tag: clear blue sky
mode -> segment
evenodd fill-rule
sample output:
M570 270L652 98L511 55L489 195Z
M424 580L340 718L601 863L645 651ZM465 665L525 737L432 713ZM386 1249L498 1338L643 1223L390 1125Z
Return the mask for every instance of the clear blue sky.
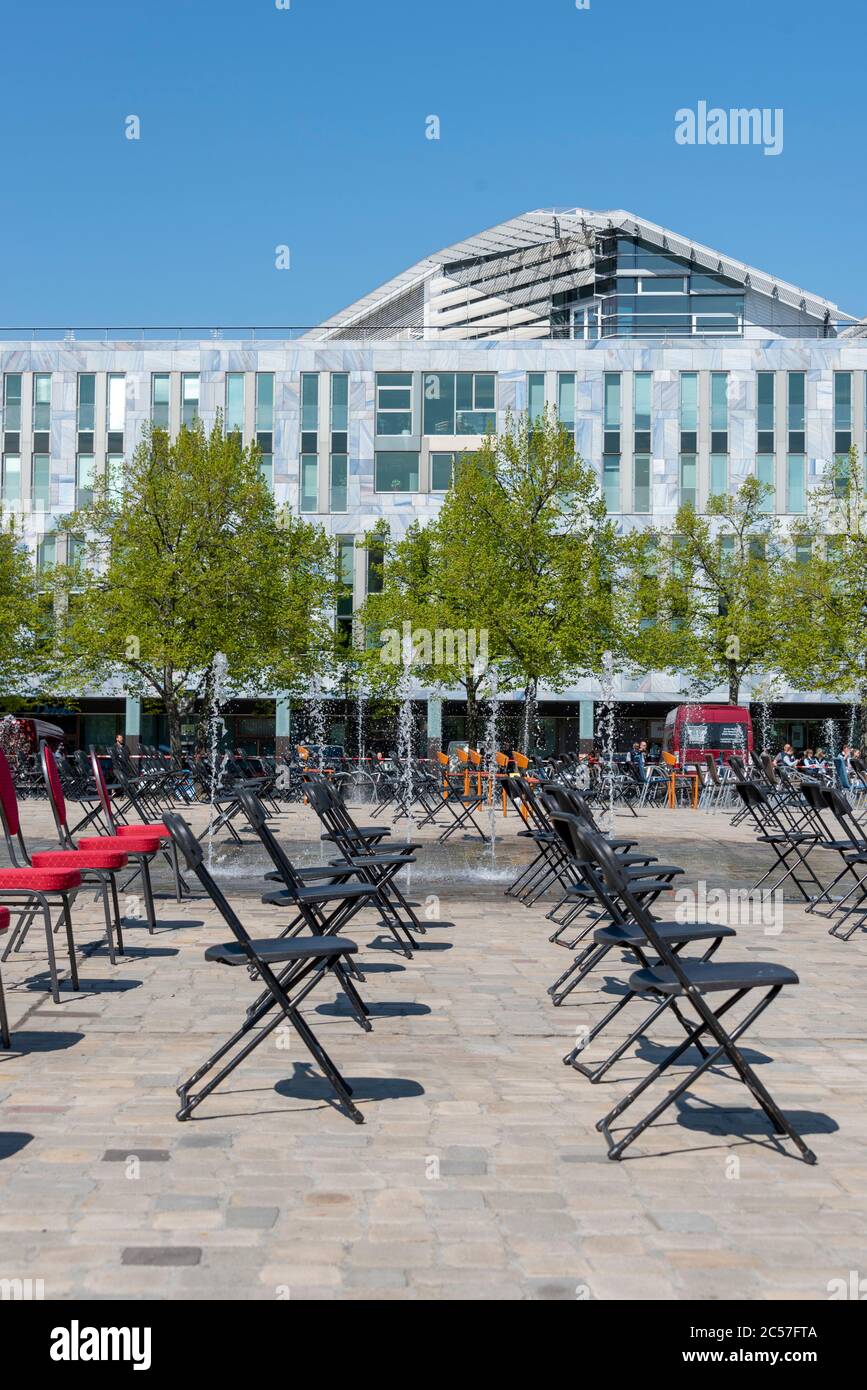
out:
M577 10L573 0L293 0L287 12L264 0L5 0L2 11L0 313L1 324L314 323L431 251L527 209L550 206L624 207L834 300L844 309L867 315L864 59L867 22L863 0L728 0L716 6L693 0L591 0L590 10ZM711 106L783 107L785 144L778 158L753 147L683 148L674 141L674 111L704 100ZM291 246L292 270L274 269L274 247ZM425 117L440 116L442 140L425 140ZM141 141L126 140L123 120L140 116Z

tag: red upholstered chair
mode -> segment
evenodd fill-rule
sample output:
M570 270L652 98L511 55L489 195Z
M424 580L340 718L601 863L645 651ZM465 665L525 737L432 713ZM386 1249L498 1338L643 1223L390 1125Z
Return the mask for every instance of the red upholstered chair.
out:
M11 1049L11 1040L2 982L2 975L0 975L0 1046L6 1049ZM8 908L0 906L0 935L4 934L8 929L10 921L10 914Z
M2 956L5 961L14 945L19 948L37 915L41 915L45 928L52 997L57 1004L60 998L57 968L55 957L53 911L58 908L58 924L63 919L70 962L70 977L73 989L79 988L71 919L71 904L82 882L80 866L32 866L27 858L21 837L17 803L12 776L4 754L0 751L0 814L11 865L0 868L0 904L19 909L16 921ZM17 840L24 863L19 865L14 840ZM4 933L10 924L8 916Z
M82 838L76 843L72 838L67 822L66 803L54 754L44 741L40 746L42 768L49 801L54 817L62 852L83 851L88 856L113 853L124 856L138 866L131 877L141 874L149 933L153 933L156 923L149 867L151 861L160 848L160 839L142 829L142 836L99 836Z
M107 943L112 964L116 963L115 952L115 938L118 951L123 949L116 879L117 873L128 865L126 850L100 846L92 851L66 850L30 853L24 840L15 790L8 763L0 749L0 813L8 852L13 867L41 870L74 870L80 873L82 883L94 884L101 894L105 914Z
M141 838L145 835L159 838L161 851L172 868L175 886L176 900L181 903L184 892L189 889L180 872L177 847L164 823L154 822L135 824L118 824L102 766L94 748L90 747L90 761L92 776L109 834L123 840Z

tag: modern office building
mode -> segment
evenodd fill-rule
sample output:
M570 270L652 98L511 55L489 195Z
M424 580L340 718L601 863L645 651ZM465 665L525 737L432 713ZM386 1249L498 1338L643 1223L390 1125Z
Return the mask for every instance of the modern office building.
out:
M752 473L775 488L770 506L784 518L803 513L807 494L836 455L867 444L867 329L863 320L821 297L626 212L532 211L427 257L314 329L236 333L228 329L193 338L187 330L34 335L2 340L2 505L23 515L28 540L43 566L66 558L57 520L86 496L100 471L123 463L148 419L173 431L199 416L208 427L221 411L227 426L258 442L276 499L322 523L335 538L357 606L367 592L365 553L353 543L382 516L398 531L412 519L435 515L457 458L519 411L535 415L553 403L583 457L597 468L608 509L624 529L663 521L686 499L699 508ZM679 680L656 673L636 682L621 680L617 693L629 731L653 736L666 712L683 694ZM541 695L545 737L563 747L593 736L594 685L587 681L556 696ZM126 718L135 733L138 714L119 691L87 692L71 733L85 741L106 741ZM775 708L788 733L837 709L812 691L784 690ZM235 733L250 746L273 738L274 714L251 706ZM440 704L430 701L430 733L437 734ZM336 621L352 623L348 603Z

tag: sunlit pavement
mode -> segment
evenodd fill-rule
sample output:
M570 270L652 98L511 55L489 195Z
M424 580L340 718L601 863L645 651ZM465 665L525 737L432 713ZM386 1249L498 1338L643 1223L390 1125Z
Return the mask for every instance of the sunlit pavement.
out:
M230 935L205 897L174 903L167 872L158 875L160 931L149 937L133 893L127 902L126 955L112 968L101 940L102 906L83 896L74 909L82 988L54 1006L46 992L44 943L35 927L22 953L2 965L15 1049L0 1056L0 1279L43 1279L45 1297L428 1298L828 1298L829 1284L865 1267L867 1235L864 1081L867 932L847 944L828 937L827 923L786 900L780 920L741 924L730 952L792 965L802 984L783 993L744 1042L747 1054L819 1157L812 1169L776 1140L744 1089L720 1073L704 1077L671 1119L642 1136L619 1164L609 1161L595 1122L679 1033L659 1024L599 1087L561 1064L577 1033L615 999L628 967L612 958L557 1010L545 990L570 957L550 942L544 905L524 909L502 893L527 851L513 816L498 823L498 853L464 842L443 851L427 832L409 890L429 929L412 961L398 955L369 912L353 924L375 1031L364 1035L329 985L308 1001L316 1031L354 1087L366 1124L354 1126L337 1108L294 1034L278 1029L185 1124L176 1121L176 1087L239 1022L256 989L244 973L204 962L204 947ZM677 810L619 818L617 828L686 870L686 886L750 887L768 864L744 827L732 831L724 815ZM254 935L274 935L287 918L258 901L265 856L252 841L243 851L217 846L220 880ZM309 810L295 806L275 823L282 838L313 862L319 833ZM47 807L27 802L23 819L32 847L52 842ZM190 818L201 831L208 813L197 806Z

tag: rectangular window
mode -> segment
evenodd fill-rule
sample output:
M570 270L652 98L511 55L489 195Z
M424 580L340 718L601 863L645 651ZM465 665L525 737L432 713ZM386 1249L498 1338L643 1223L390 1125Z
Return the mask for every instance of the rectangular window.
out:
M43 571L53 568L56 563L56 535L52 533L44 535L37 543L36 560L36 566L39 571Z
M107 454L122 454L124 450L124 436L126 405L126 380L123 374L109 373L107 379Z
M806 487L806 459L804 455L796 454L790 454L787 459L787 512L794 514L801 514L805 513Z
M50 455L41 453L32 455L32 502L34 511L47 511L50 507Z
M711 454L728 454L728 372L711 372Z
M50 373L35 373L33 380L33 431L46 431L50 429L51 400L51 389L52 379Z
M366 594L371 595L381 593L383 588L384 546L380 543L373 541L368 545L366 559Z
M225 423L225 434L237 433L243 436L245 421L245 374L241 372L231 372L226 374Z
M757 372L757 454L772 454L775 449L775 374L771 372Z
M531 427L537 423L544 415L545 409L545 375L541 372L527 374L527 390L529 422Z
M680 447L679 470L679 506L696 505L696 459L698 444L698 374L694 372L683 372L680 376Z
M330 380L330 415L331 437L330 470L330 511L335 512L346 512L348 504L348 422L349 400L349 376L345 373L332 373Z
M805 372L789 372L787 386L787 406L788 454L806 454L805 433Z
M83 508L91 505L93 498L94 456L78 453L76 460L76 507Z
M376 374L376 433L380 436L409 436L412 432L412 372L382 372Z
M680 417L681 453L697 453L698 418L698 374L693 372L683 372L680 378Z
M109 373L107 383L107 427L109 432L118 433L123 433L125 426L126 400L126 384L124 374Z
M96 377L94 373L79 373L77 381L77 429L79 433L87 433L92 434L95 430L95 393Z
M837 496L845 496L848 489L849 467L849 451L853 442L852 423L852 372L834 372L834 491Z
M621 511L620 495L621 413L621 373L605 373L603 384L604 411L603 420L603 458L602 481L604 499L609 512Z
M13 447L16 453L20 443L21 415L22 377L20 373L7 373L4 377L4 395L3 399L4 409L3 427L5 436L4 448ZM14 447L9 439L9 435L14 435Z
M199 418L200 378L199 373L183 373L181 380L181 422L184 427L192 430Z
M151 380L151 423L156 428L168 430L170 421L170 373L153 373Z
M338 536L337 542L338 580L339 587L336 608L336 634L338 647L351 648L353 633L353 612L355 541L353 536Z
M269 488L273 485L273 439L274 417L274 374L270 372L256 373L255 390L255 419L256 441L260 457L260 471Z
M345 373L332 373L331 378L331 428L332 434L337 433L344 434L348 432L349 389L349 376Z
M759 482L764 484L773 489L760 500L759 511L764 514L772 514L775 509L775 499L774 495L775 483L775 456L771 454L758 454L756 458L756 475Z
M423 433L430 435L481 435L493 433L496 428L495 395L495 375L491 373L427 373L424 379L424 418Z
M274 418L274 374L270 372L256 372L256 381L255 427L257 432L262 431L273 432Z
M636 454L650 453L651 447L652 374L648 372L636 372L633 379L633 402L634 450Z
M419 483L419 456L418 452L402 451L377 452L375 460L375 491L380 492L417 492Z
M124 485L124 459L122 455L108 454L106 460L106 482L109 497L115 500L119 500L122 494Z
M646 454L635 454L634 459L634 489L633 508L636 513L649 513L651 509L651 457Z
M301 456L300 465L301 492L300 499L300 512L307 513L318 511L318 456L314 454L305 454Z
M348 499L348 455L331 453L330 503L330 511L339 513L347 511Z
M681 454L679 462L679 505L684 506L689 505L696 507L696 456L692 454Z
M455 467L459 456L451 452L437 452L431 454L431 490L435 492L445 492L451 487L455 476Z
M2 460L2 477L0 477L0 501L11 506L19 506L21 501L21 464L20 455L14 454L4 454Z
M710 454L710 495L715 496L724 496L728 490L728 456L724 454Z
M575 373L562 373L558 373L557 384L558 397L557 402L557 411L560 424L573 435L575 431L576 409L576 378Z
M302 433L311 434L317 434L319 426L319 373L303 373L301 377L301 427Z

